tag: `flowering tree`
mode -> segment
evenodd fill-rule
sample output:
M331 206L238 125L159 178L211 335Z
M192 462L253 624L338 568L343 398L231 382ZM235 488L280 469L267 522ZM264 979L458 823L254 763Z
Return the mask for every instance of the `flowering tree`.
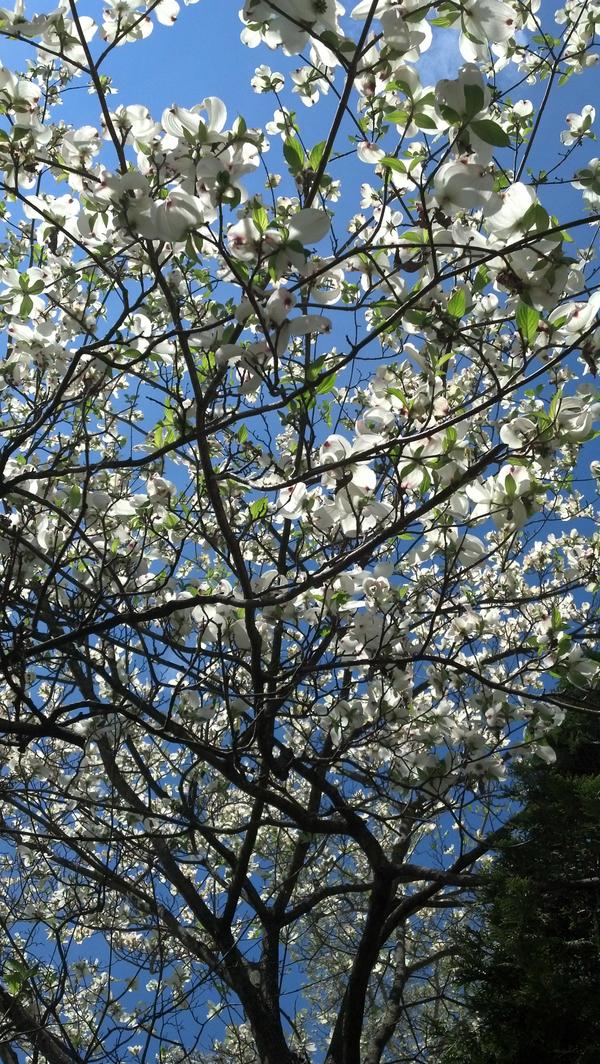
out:
M335 0L248 0L241 13L243 44L275 52L283 73L259 65L252 89L272 95L275 114L264 132L213 97L153 116L141 102L116 103L110 73L113 53L178 18L176 0L112 0L99 20L71 0L46 14L1 10L2 56L20 68L0 67L0 167L4 200L0 305L6 342L0 376L1 611L1 1056L9 1062L180 1061L359 1064L426 1059L446 993L444 931L503 824L499 790L509 757L552 757L544 734L559 722L566 698L548 695L548 672L584 686L595 684L600 537L591 533L598 465L585 450L594 435L598 305L593 248L600 212L600 159L588 159L595 112L590 104L553 129L562 85L593 64L597 4L568 0L555 25L540 22L539 0L362 1L347 14ZM420 61L436 34L458 48L455 77L425 84ZM78 126L71 88L88 86L98 121ZM321 108L321 139L308 140L294 105Z

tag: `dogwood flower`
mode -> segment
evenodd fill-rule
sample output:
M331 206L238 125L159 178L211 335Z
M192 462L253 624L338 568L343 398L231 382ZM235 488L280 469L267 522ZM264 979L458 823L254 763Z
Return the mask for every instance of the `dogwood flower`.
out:
M405 0L400 9L394 0L380 0L377 6L376 15L382 25L383 39L400 54L406 63L417 62L421 53L427 50L430 46L432 38L431 28L426 20L409 20L406 16L423 6L416 0ZM351 16L355 19L362 19L368 16L373 6L368 0L363 0L352 9Z
M308 314L310 315L300 315L292 319L288 319L284 321L279 331L277 342L277 353L282 354L286 349L291 337L306 336L330 332L331 326L331 320L321 315Z
M600 209L600 158L596 157L588 162L585 168L577 172L576 176L576 180L572 182L573 187L583 192L583 198L586 205L590 210L597 211Z
M120 45L124 43L147 38L153 32L153 23L149 17L140 18L140 14L137 8L137 0L107 0L102 13L102 39L110 43L115 42ZM81 48L75 50L72 58L79 63L85 60L85 54Z
M537 197L534 189L520 182L516 182L499 194L500 207L486 217L486 226L489 232L500 240L506 241L524 234L526 230L524 222L530 209L538 203Z
M181 242L191 231L198 229L205 221L204 207L200 199L186 192L181 187L171 191L166 200L145 202L139 206L132 205L128 212L128 218L133 228L142 236L171 243Z
M356 421L355 428L358 437L357 446L371 446L384 441L388 433L395 424L395 413L388 407L368 407L361 418Z
M460 532L455 529L438 529L425 533L420 543L408 553L408 560L411 565L420 566L440 553L447 554L466 567L474 566L482 559L486 552L483 542L473 534Z
M501 45L515 35L519 25L516 12L512 6L499 0L468 0L460 6L462 31L459 40L459 48L462 56L470 63L485 58L490 42L494 45Z
M40 100L42 91L39 85L34 81L18 77L0 64L0 99L10 110L18 112L34 112Z
M488 107L490 99L490 94L480 69L477 65L469 63L462 66L459 70L457 78L452 80L444 79L438 81L435 88L436 110L441 117L450 110L453 116L460 118L473 118Z
M174 24L180 12L180 7L176 0L159 0L158 4L154 7L154 13L159 23L166 26L170 26Z
M567 343L572 343L577 336L588 331L591 325L595 322L600 306L600 292L594 292L586 302L576 302L556 307L549 316L550 323L561 321L559 332Z
M281 325L288 316L297 301L292 291L279 287L270 295L265 308L267 319L275 325Z
M466 495L475 505L471 513L471 520L492 519L499 529L508 523L517 528L522 527L529 515L523 499L530 495L532 485L530 475L527 469L521 466L504 465L496 476L489 477L485 482L476 481L466 486Z
M338 434L329 435L321 446L319 454L320 464L335 463L342 461L352 453L353 447L352 443L344 437Z
M266 93L271 91L278 92L283 89L285 82L284 76L281 73L272 71L270 67L263 64L256 68L254 76L251 80L251 84L254 91L259 94Z
M304 501L307 495L307 486L303 482L290 487L284 488L279 494L276 505L277 518L293 520L301 516L303 511Z
M576 113L571 113L567 114L566 119L568 129L560 133L560 139L563 144L568 147L579 142L585 137L594 137L591 127L595 119L595 110L593 106L589 105L585 105L580 114Z
M37 317L45 310L45 304L40 295L50 279L47 272L34 266L25 272L21 272L11 268L0 270L0 281L7 287L0 292L0 302L7 314L20 315L23 301L26 296L31 305L27 317Z
M137 149L142 145L146 147L158 143L161 132L161 125L153 119L149 110L141 105L130 105L128 106L121 106L111 113L111 120L114 126L125 138L127 143L133 144ZM109 138L106 130L105 139Z
M343 10L336 0L279 0L275 5L275 10L268 0L247 0L240 14L242 21L247 24L241 35L242 41L250 47L256 47L262 38L270 48L282 47L285 54L292 55L297 54L303 50L309 39L309 34L302 24L308 24L318 33L329 31L337 32L338 26L337 19L339 11ZM250 28L259 25L260 29Z
M440 207L451 206L469 209L483 206L486 216L497 209L498 198L494 190L494 180L492 175L479 164L460 159L442 164L437 170L433 179L433 188L436 202Z
M507 446L514 450L521 450L534 438L537 432L537 424L532 420L524 416L518 416L509 422L503 425L500 431L500 438Z
M212 97L189 109L174 105L164 110L161 117L161 125L167 137L163 142L165 149L174 149L180 141L190 137L202 139L203 143L219 143L224 139L221 134L226 120L226 107L218 97ZM203 121L202 114L206 109L208 122Z
M164 505L168 505L170 500L176 493L176 487L171 481L155 473L148 481L147 486L148 497L157 504Z
M272 120L265 123L265 131L273 136L278 135L284 140L288 138L294 129L294 124L292 112L285 108L275 110Z
M319 242L329 231L331 222L327 212L316 208L305 208L296 212L290 219L288 224L290 239L299 241L305 245Z
M403 449L402 458L398 461L397 470L402 489L409 491L418 491L427 481L428 476L427 467L427 459L438 459L443 452L443 437L441 433L408 443Z
M317 103L321 94L325 95L329 90L328 80L324 77L316 66L305 66L291 72L291 80L293 84L292 91L300 96L302 103L306 106L311 106Z
M592 433L594 425L600 416L600 402L586 402L583 395L561 397L556 414L556 421L566 439L577 442L584 440Z
M307 282L303 289L308 292L311 301L324 305L331 305L337 303L341 297L344 278L344 269L338 266L328 270L322 270L329 260L328 259L310 261L300 272Z
M246 217L229 227L227 234L227 241L231 255L243 261L251 261L256 257L261 234L254 222L250 218Z
M579 645L574 647L570 650L567 663L568 665L568 677L569 681L578 687L588 689L593 682L599 671L599 664L594 660L586 657L583 648Z
M490 103L490 92L479 68L473 64L466 64L459 71L458 79L439 81L436 86L435 113L444 124L458 125L468 123L482 114ZM463 136L468 137L470 150L469 155L470 162L475 160L483 167L487 167L492 160L494 147L478 136L473 128L468 128Z
M358 159L362 162L371 165L378 164L385 155L385 150L369 140L364 140L358 143L356 151Z

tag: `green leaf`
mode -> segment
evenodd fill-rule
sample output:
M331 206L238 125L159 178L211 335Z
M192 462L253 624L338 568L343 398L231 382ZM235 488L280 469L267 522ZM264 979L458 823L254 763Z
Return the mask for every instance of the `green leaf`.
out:
M450 350L439 358L435 360L435 368L436 372L440 372L454 356L455 352ZM444 369L444 373L448 372Z
M484 92L481 86L472 84L464 84L464 92L466 107L466 117L471 118L483 109L485 102L485 97Z
M553 423L561 404L562 400L562 390L558 389L554 395L551 401L549 409L549 418Z
M342 46L343 40L341 41L337 34L332 30L327 29L319 36L322 43L336 54L338 50Z
M408 121L409 115L406 110L398 109L389 112L384 115L384 121L401 125L405 125Z
M314 170L317 170L321 162L326 143L324 140L314 146L310 151L308 156L310 168Z
M418 326L422 326L428 321L428 312L416 309L412 309L406 313L405 318L410 323Z
M538 203L534 203L528 209L521 220L521 226L524 230L534 228L539 231L544 231L548 228L550 219L547 211Z
M486 143L499 147L506 147L510 146L510 139L507 133L496 123L490 120L484 119L471 122L470 129L482 140Z
M301 170L304 164L304 150L296 137L290 137L284 142L283 149L284 156L292 173L295 174Z
M388 167L388 168L401 173L406 173L406 168L403 162L393 157L385 156L381 161L380 165Z
M29 295L25 295L20 304L19 316L24 319L28 317L30 313L33 308L33 302Z
M244 443L247 439L249 434L248 429L246 425L242 425L237 432L237 438L240 443Z
M590 169L585 168L581 170L576 172L575 177L578 182L588 187L593 184L594 172Z
M413 121L418 128L429 130L437 130L437 123L429 116L423 113L415 113L413 116Z
M508 177L504 174L497 174L494 179L494 192L500 192L504 190L510 186L510 181Z
M400 78L392 78L387 84L387 89L390 91L398 91L412 99L412 91L410 85L405 81Z
M39 970L39 965L30 966L23 962L16 959L10 959L7 964L2 974L10 993L15 996L19 994L29 979L34 977Z
M473 288L474 292L477 293L481 292L488 284L490 280L490 275L487 266L484 264L478 268L475 278Z
M429 20L432 25L448 28L454 24L460 16L458 11L454 14L445 14Z
M419 230L417 231L408 231L403 234L403 240L412 244L419 245L428 244L428 234L423 230Z
M548 213L542 205L536 205L535 224L538 231L544 231L549 228L550 222L550 218Z
M439 104L439 110L441 115L446 122L453 126L456 125L460 125L462 121L460 114L452 108L444 104Z
M464 287L460 287L455 289L447 304L447 310L449 315L458 319L462 318L466 309L466 295Z
M266 516L268 509L268 500L265 496L256 500L250 504L249 509L250 514L253 520Z
M316 390L317 394L325 394L331 391L335 384L336 377L336 373L332 372L325 377L318 386Z
M525 344L531 345L537 333L540 319L540 315L538 311L524 303L520 303L517 309L516 316L516 322L521 336Z
M388 394L392 395L399 399L403 404L403 405L408 406L407 399L405 393L398 387L387 387Z
M267 210L262 206L254 207L252 214L252 219L261 233L266 231L268 227L269 221Z
M457 430L451 425L447 430L445 436L443 447L445 453L449 453L453 448L457 440Z

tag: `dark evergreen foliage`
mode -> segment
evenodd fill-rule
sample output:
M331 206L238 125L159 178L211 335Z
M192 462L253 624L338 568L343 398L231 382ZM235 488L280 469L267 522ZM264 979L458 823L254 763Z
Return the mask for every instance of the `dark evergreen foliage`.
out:
M442 1064L598 1064L600 1056L600 693L568 692L572 702L582 699L582 711L572 710L553 740L557 761L551 769L542 763L515 770L511 795L522 807L496 854L495 864L475 902L469 929L460 935L456 977L464 995L466 1009L446 1033Z

